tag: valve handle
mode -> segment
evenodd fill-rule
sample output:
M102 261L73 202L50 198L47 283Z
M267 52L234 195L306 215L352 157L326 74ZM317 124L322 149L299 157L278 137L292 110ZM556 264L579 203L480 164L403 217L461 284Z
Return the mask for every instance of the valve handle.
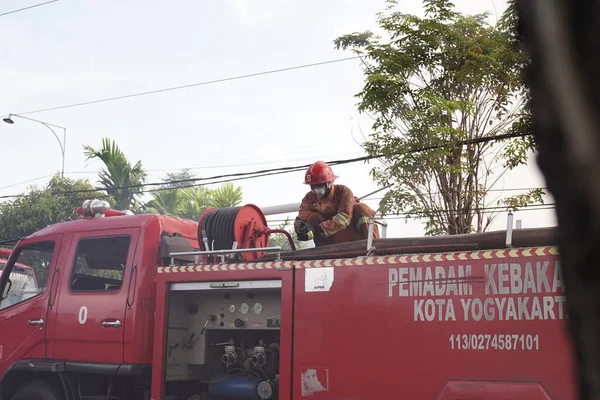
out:
M200 335L203 335L209 322L214 321L216 318L216 316L211 314L211 315L208 316L206 321L200 333Z

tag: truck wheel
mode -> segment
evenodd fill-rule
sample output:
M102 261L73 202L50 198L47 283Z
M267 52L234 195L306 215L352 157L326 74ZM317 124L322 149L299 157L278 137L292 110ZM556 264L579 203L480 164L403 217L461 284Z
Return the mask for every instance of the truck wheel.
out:
M39 380L23 384L13 395L9 400L64 400L63 396L54 385L44 380Z

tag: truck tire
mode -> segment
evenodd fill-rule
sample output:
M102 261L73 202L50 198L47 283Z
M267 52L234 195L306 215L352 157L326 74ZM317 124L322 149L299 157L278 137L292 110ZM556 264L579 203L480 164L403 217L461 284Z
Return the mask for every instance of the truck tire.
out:
M56 386L45 380L38 380L23 384L11 397L10 400L64 400L64 396L59 392Z

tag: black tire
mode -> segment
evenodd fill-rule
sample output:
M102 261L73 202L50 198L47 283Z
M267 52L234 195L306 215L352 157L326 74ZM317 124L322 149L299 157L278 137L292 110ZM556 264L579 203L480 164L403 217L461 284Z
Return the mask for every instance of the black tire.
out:
M43 380L38 380L23 384L11 397L10 400L65 400L64 396L53 383Z

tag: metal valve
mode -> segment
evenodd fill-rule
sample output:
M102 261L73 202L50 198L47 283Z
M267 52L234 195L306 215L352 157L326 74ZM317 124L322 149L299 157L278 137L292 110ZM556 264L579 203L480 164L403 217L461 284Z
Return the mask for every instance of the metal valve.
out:
M225 346L225 354L223 354L222 358L222 362L226 364L227 365L232 365L236 363L237 361L237 355L235 351L235 347L233 346Z
M258 346L254 348L254 353L251 358L252 365L255 367L261 367L265 365L267 359L264 347L260 347Z
M195 344L194 340L193 339L195 335L193 334L195 333L191 333L189 338L187 342L183 344L183 348L186 350L190 350L194 348Z
M261 381L257 387L257 391L260 398L265 400L267 399L271 399L271 398L273 394L273 387L274 385L269 381Z
M206 321L200 333L200 335L203 335L209 322L214 321L216 318L216 316L211 314L211 315L208 316Z

